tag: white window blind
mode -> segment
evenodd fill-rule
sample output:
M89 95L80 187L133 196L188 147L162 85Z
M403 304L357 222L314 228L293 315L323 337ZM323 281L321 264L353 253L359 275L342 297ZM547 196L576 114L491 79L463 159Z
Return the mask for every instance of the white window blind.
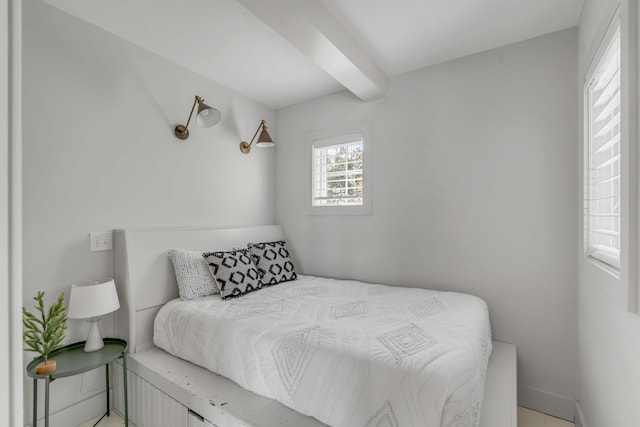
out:
M588 227L587 232L587 255L615 268L620 268L620 202L621 128L620 27L613 31L606 48L587 83L586 94L588 121L588 155L585 209Z
M313 146L313 185L312 206L363 206L364 184L363 168L364 164L364 147L362 134L355 134L314 141Z

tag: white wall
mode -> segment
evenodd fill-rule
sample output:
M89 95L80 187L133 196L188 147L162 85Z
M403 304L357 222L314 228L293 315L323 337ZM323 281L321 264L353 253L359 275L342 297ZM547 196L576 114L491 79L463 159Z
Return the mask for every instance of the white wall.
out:
M238 148L241 139L250 138L262 118L275 130L274 111L36 0L24 3L24 51L23 72L24 94L24 214L24 304L31 308L37 289L46 290L49 302L76 281L113 275L113 252L89 252L88 232L129 226L198 225L232 225L274 223L274 151L259 148L244 156ZM51 409L53 426L70 426L97 415L103 410L104 370L91 374L58 380L52 384ZM213 128L203 129L193 124L190 138L184 142L173 137L173 126L185 122L195 94L205 97L207 103L222 112L222 122ZM70 320L67 343L84 339L88 329L86 322ZM31 381L25 380L25 422L31 422ZM112 316L102 321L103 335L113 334ZM29 360L35 355L27 352L24 359Z
M580 232L578 249L579 267L578 300L578 404L581 417L579 424L590 427L632 427L640 425L640 406L637 401L640 394L640 317L628 311L629 299L629 282L625 276L617 280L584 258L582 234ZM619 3L615 0L585 0L579 28L579 63L578 80L582 82L600 41ZM622 0L623 31L626 31L626 21L637 26L638 18L636 13L627 14L628 5L634 6L637 0ZM576 214L580 230L583 229L582 204ZM577 176L582 179L583 167L581 162ZM581 134L579 145L581 160L583 143ZM637 117L632 117L628 124L637 123ZM637 236L626 235L622 238L637 239ZM623 50L623 58L628 57L627 51ZM580 117L580 130L584 120ZM639 159L630 159L632 164Z
M356 279L391 284L467 292L482 297L489 303L494 338L518 345L520 404L570 419L574 415L576 347L576 240L575 214L578 205L577 180L577 30L571 29L391 78L388 98L363 104L345 91L278 111L276 174L277 187L276 220L284 226L298 264L304 273ZM311 180L306 135L311 131L362 120L371 120L373 133L373 210L370 216L306 216L306 187Z
M0 181L0 314L0 342L8 342L11 336L10 299L11 294L9 237L10 231L9 211L10 205L10 183L8 174L0 174ZM9 145L10 121L10 96L8 90L10 83L9 73L10 67L10 47L8 32L1 32L0 37L0 165L1 170L9 170L11 164L9 159L10 155ZM9 425L11 417L11 381L1 381L0 386L0 424ZM11 367L10 352L0 352L0 369L6 372L10 372ZM8 2L4 7L0 7L0 25L8 27L10 18Z
M0 368L5 374L0 382L0 425L18 426L23 424L23 403L22 396L23 372L22 368L21 281L21 240L20 236L21 228L20 154L21 138L20 114L21 48L21 0L9 0L0 5L0 27L7 29L0 34L0 168L3 172L0 176L0 340L6 346L0 354Z

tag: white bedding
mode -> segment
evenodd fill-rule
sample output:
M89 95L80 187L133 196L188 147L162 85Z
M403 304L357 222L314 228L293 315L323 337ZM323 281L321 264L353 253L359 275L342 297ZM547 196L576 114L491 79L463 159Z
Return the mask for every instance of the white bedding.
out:
M481 299L465 294L385 286L299 275L299 280L268 287L240 298L224 301L217 295L189 301L172 300L157 315L154 326L154 344L174 355L229 378L248 390L273 399L331 426L350 427L478 427L484 388L484 380L491 348L491 334L487 306Z

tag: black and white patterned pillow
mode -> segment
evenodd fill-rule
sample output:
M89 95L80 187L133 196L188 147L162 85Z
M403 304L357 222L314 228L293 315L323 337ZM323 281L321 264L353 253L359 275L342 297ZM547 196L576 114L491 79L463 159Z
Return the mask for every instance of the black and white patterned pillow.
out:
M189 300L219 293L213 277L209 270L206 261L202 258L203 251L191 251L179 249L172 249L168 251L168 256L172 263L174 268L180 298L184 300Z
M260 275L247 249L238 249L240 250L208 252L202 253L210 271L214 277L222 298L223 299L235 298L260 289L263 285L260 279Z
M280 241L257 243L249 243L248 248L259 273L264 286L274 285L283 282L297 280L297 275L294 269L293 263L291 262L289 253L286 246L286 241Z

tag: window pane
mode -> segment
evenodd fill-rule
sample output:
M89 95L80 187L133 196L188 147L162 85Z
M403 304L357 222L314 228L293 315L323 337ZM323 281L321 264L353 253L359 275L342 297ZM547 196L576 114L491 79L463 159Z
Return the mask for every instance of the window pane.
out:
M363 205L363 142L361 134L358 138L352 138L352 142L331 145L327 145L327 141L317 141L317 147L314 143L313 158L314 169L313 174L313 206L340 206Z

